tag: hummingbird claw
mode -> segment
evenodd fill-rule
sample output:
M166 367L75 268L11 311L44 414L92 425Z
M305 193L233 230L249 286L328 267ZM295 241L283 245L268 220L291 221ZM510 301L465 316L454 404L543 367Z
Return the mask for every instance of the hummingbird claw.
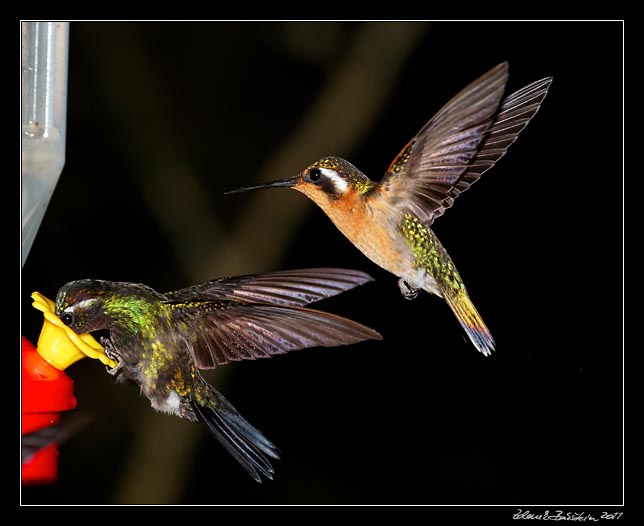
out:
M122 367L123 365L120 354L116 351L110 339L105 337L100 337L100 343L104 348L105 353L107 357L117 362L116 366L112 368L107 367L106 370L111 375L116 376Z
M116 366L112 368L106 367L106 369L107 373L113 376L116 376L119 372L123 365L122 362L118 362Z
M408 283L401 277L398 281L398 285L401 293L404 298L408 300L413 300L417 298L419 293L419 289L412 286Z

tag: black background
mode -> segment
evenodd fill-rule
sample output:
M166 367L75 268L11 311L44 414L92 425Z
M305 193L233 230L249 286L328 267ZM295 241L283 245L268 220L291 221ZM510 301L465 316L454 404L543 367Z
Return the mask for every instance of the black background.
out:
M606 505L622 503L623 465L623 232L622 228L623 28L621 22L460 22L406 23L420 35L399 62L378 109L345 151L331 151L306 143L315 154L303 163L284 157L284 172L265 175L272 178L290 177L321 156L340 154L377 180L401 148L438 108L468 83L504 59L510 62L509 92L547 75L555 78L542 108L506 156L433 225L457 265L473 300L497 340L497 352L489 359L474 351L444 301L425 293L412 303L401 298L395 277L381 270L350 245L316 206L294 191L272 190L263 199L281 199L272 207L294 207L292 237L283 237L275 258L264 258L248 240L234 235L252 195L222 195L228 189L256 182L278 152L306 126L312 107L353 55L350 79L366 97L379 81L364 73L352 52L374 22L146 22L73 22L70 33L67 157L64 169L21 276L22 333L35 343L43 317L31 307L30 293L38 291L52 298L64 282L85 277L142 282L164 292L218 276L314 266L337 266L366 270L376 281L316 306L376 327L385 340L331 349L308 349L277 358L229 365L207 376L242 413L282 450L274 480L256 485L204 428L154 411L133 386L117 384L96 361L84 360L70 367L80 411L89 412L95 420L60 448L58 483L21 488L22 504L391 504ZM171 226L193 213L185 195L198 195L208 216L170 238ZM315 132L332 139L355 116L338 111L329 127ZM225 242L246 254L237 266L216 257ZM363 56L372 61L388 47L386 32L379 46L366 47ZM171 174L169 189L156 180Z

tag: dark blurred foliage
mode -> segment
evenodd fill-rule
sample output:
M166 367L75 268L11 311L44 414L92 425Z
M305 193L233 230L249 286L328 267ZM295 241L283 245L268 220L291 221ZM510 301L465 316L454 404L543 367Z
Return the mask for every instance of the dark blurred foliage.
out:
M385 340L331 349L307 349L268 360L231 364L207 376L243 414L280 448L283 460L275 462L276 480L257 485L199 425L154 412L133 386L117 384L96 361L84 360L66 370L74 381L79 410L92 413L94 421L60 447L58 484L22 488L22 504L617 504L622 501L623 391L623 171L623 28L621 22L452 22L389 24L336 22L84 23L71 24L66 165L21 276L22 334L36 342L43 317L31 307L30 293L36 290L51 298L66 281L87 277L141 282L165 291L224 275L313 266L339 266L366 270L377 281L316 305L377 328ZM412 303L401 298L395 277L376 267L346 240L317 207L295 192L274 189L261 196L222 194L227 190L263 179L288 177L323 155L341 154L375 180L431 115L470 81L505 59L510 62L509 92L548 75L555 80L539 113L502 160L434 224L499 346L488 360L473 350L444 301L424 293ZM273 228L260 236L267 247L252 242L253 229ZM324 96L341 100L312 113ZM289 222L272 224L274 214L283 214Z

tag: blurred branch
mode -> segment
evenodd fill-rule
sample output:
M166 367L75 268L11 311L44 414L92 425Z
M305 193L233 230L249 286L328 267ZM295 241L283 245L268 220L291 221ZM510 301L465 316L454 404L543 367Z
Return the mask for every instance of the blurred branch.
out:
M147 203L174 249L187 275L197 282L217 276L240 274L274 269L281 255L290 242L302 217L312 205L305 199L291 199L290 192L258 192L243 200L246 205L231 233L224 234L213 213L205 190L191 168L169 123L167 103L155 87L159 85L159 79L132 26L122 25L118 44L124 48L119 52L103 47L97 27L93 26L82 35L91 48L96 70L126 142L131 149L131 158L139 161L138 170ZM426 24L378 22L362 24L356 32L353 45L338 68L328 74L329 81L293 133L267 161L260 173L260 180L280 178L293 174L323 154L343 155L354 147L373 123L394 86L401 68L426 28ZM197 427L180 420L147 413L139 423L138 435L115 498L118 503L173 503L178 501L192 460L197 439L203 435ZM138 83L131 83L123 75L129 71L137 71ZM143 120L151 133L142 133L140 124ZM114 64L115 53L125 61ZM213 246L212 239L221 239L226 241ZM211 247L207 254L203 255L203 247ZM189 243L185 232L191 232Z
M283 144L266 162L259 174L258 181L268 181L291 176L324 155L343 155L352 150L373 124L394 86L404 62L427 28L425 23L373 22L362 25L356 33L353 48L348 51L343 62L328 74L329 81L322 89L319 97ZM274 270L280 255L293 237L304 214L311 209L311 202L287 191L250 192L241 203L245 203L244 211L238 214L239 220L224 242L215 247L199 261L202 269L218 268L218 275L231 275L255 272L262 268Z
M143 196L149 208L172 247L185 273L195 282L211 279L215 274L209 273L207 277L200 276L194 263L202 258L201 247L211 245L212 239L219 236L220 226L212 210L208 196L181 148L183 141L170 124L172 121L168 102L159 88L161 84L160 78L138 37L137 24L119 24L119 39L103 39L102 30L109 34L113 29L107 24L78 25L83 31L83 42L89 45L95 69L117 125L130 151L130 158L135 162L134 171L139 179ZM105 46L104 41L109 41L113 46ZM133 78L129 72L137 72Z

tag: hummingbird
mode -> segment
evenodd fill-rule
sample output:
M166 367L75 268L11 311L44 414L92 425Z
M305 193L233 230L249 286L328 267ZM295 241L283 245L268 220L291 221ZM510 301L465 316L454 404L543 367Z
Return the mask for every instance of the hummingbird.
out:
M274 471L269 458L279 459L278 449L257 429L250 424L199 372L235 361L269 357L294 350L319 346L330 347L383 338L375 330L344 317L306 307L310 303L336 295L373 280L368 274L355 270L332 268L311 268L216 279L172 292L160 293L145 284L88 279L72 281L62 286L56 294L55 314L78 335L106 329L110 337L100 337L106 355L117 363L107 371L118 379L136 384L155 410L203 424L210 432L256 481L261 482L260 474L272 480Z
M444 298L476 349L488 357L495 349L495 340L472 302L454 263L431 228L434 221L453 205L454 201L500 159L539 109L552 81L552 76L536 81L504 98L509 66L504 61L468 85L437 112L405 146L395 158L379 182L373 181L347 160L333 156L322 157L295 176L287 179L239 188L225 193L229 194L267 188L286 187L299 191L319 206L343 234L372 262L398 277L399 290L406 299L415 299L421 290Z

